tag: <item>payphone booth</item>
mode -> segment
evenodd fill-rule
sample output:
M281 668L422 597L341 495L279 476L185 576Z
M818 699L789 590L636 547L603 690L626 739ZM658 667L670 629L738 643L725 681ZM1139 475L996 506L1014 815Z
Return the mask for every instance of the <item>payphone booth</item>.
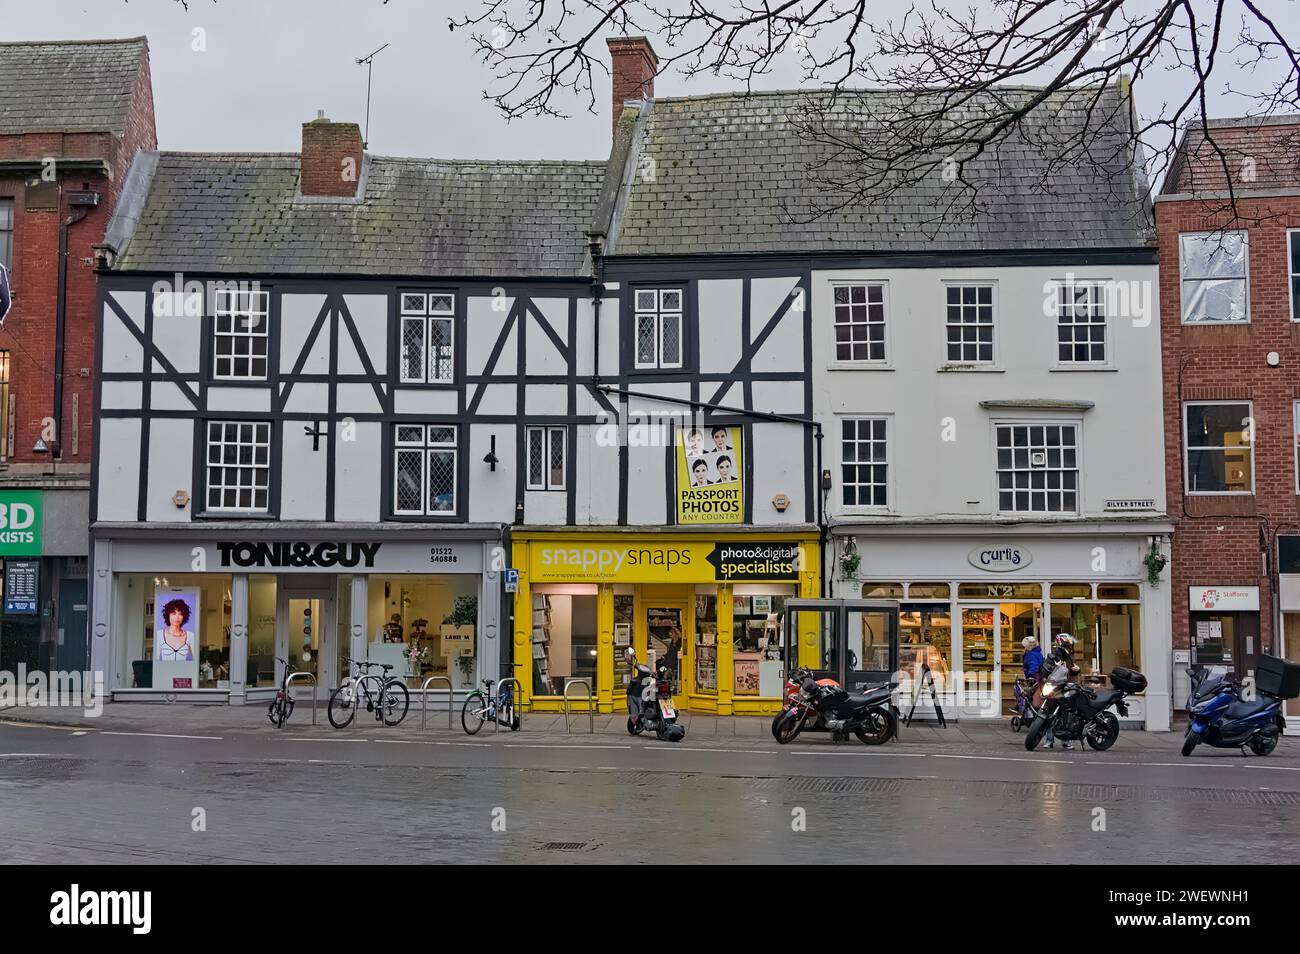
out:
M877 600L800 598L786 600L784 655L786 674L800 667L810 669L817 678L832 678L851 692L892 680L898 668L899 652L899 606L898 602Z

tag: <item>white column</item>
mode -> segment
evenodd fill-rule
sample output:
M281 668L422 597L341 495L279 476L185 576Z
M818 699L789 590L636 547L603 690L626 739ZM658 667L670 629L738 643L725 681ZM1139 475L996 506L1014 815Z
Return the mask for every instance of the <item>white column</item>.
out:
M1171 727L1172 701L1171 685L1173 667L1171 583L1167 572L1159 585L1141 584L1142 611L1141 654L1142 658L1141 669L1148 681L1144 702L1145 708L1145 726L1148 731L1169 731Z
M247 672L249 582L247 574L237 574L232 577L231 640L229 658L230 695L229 700L231 705L243 705L245 701L246 680Z
M349 655L355 660L363 660L367 658L369 635L366 631L368 607L368 577L360 574L352 575L351 608L351 650ZM340 674L340 679L344 676L349 674Z
M98 539L93 542L91 591L92 615L90 626L89 668L92 673L104 672L105 689L110 691L121 684L121 675L117 671L115 660L117 648L114 644L112 622L114 609L111 541Z

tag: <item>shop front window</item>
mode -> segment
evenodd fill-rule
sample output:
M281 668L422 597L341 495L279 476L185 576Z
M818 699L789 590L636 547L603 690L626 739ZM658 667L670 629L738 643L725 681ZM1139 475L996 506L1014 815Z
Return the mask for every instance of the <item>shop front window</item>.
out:
M597 586L593 584L574 584L570 585L539 585L533 589L533 695L562 696L567 683L573 679L586 679L594 697L596 690L597 636Z
M782 692L782 635L786 609L784 605L793 592L774 589L761 590L747 586L737 586L733 601L733 637L734 695L766 698L779 698Z
M912 600L948 600L950 595L950 586L946 583L911 583L908 588L908 598Z
M902 599L904 595L903 583L883 582L863 582L862 587L862 599Z
M118 688L150 688L176 693L197 689L230 689L231 575L206 574L165 575L125 574L118 576L116 631L124 636L119 642Z
M958 598L964 600L970 599L985 600L1012 599L1038 600L1042 598L1042 585L1035 583L959 583Z
M635 607L635 597L630 586L618 585L613 598L614 621L615 681L616 690L624 693L631 681L631 666L627 664L623 657L626 649L633 646ZM626 588L629 592L619 592L619 588Z
M1139 668L1140 656L1140 605L1136 603L1126 604L1077 602L1073 603L1053 603L1051 611L1051 637L1065 632L1076 639L1074 659L1086 675L1105 677L1116 667ZM1044 647L1045 654L1051 652L1050 640Z
M700 692L713 693L717 691L717 636L718 618L716 593L697 592L695 611L695 643L694 652L695 670L694 677L695 689Z
M276 686L276 630L277 578L272 575L253 575L249 579L247 666L246 686L250 689Z
M430 675L449 678L456 690L474 688L476 681L476 644L479 602L479 577L466 575L412 575L371 577L369 581L367 615L368 662L392 664L392 674L406 680L408 686L419 689Z
M936 686L944 686L950 669L952 629L951 608L948 603L910 603L902 605L900 617L900 645L899 668L917 682L922 679L926 668L932 673Z

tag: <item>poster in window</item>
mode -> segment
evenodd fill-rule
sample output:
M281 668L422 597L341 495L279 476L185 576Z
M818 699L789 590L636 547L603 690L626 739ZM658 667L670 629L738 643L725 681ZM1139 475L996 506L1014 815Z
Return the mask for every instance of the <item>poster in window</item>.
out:
M676 429L677 487L677 521L678 525L733 524L743 522L743 463L740 426L706 425L687 425Z
M157 587L154 602L156 608L153 683L155 688L178 690L198 688L200 657L200 624L201 594L198 588L186 587Z

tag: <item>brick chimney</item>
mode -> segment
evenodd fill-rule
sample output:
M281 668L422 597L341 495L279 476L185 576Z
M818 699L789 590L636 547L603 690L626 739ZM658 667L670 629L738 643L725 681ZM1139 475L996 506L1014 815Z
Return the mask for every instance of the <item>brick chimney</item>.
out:
M320 110L316 119L302 125L301 172L301 195L306 196L350 198L356 195L362 167L363 145L359 126L355 123L331 122Z
M607 43L611 55L612 77L612 126L616 131L624 104L628 101L654 97L654 87L653 83L658 61L648 39L643 36L608 38Z

